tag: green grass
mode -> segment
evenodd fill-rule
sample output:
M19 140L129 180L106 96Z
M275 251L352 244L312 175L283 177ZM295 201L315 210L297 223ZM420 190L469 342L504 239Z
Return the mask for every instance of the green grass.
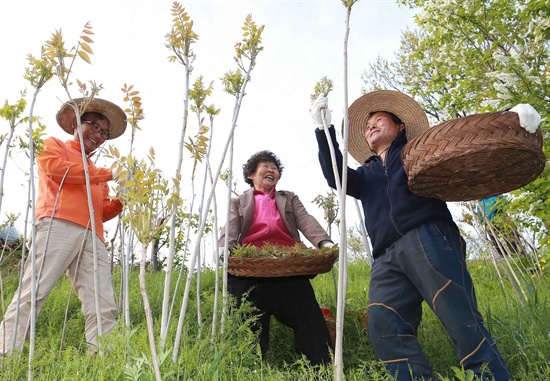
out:
M301 380L332 379L333 369L313 370L294 350L291 330L273 319L270 334L270 350L262 361L254 337L242 320L251 306L245 305L227 317L224 334L211 343L210 338L214 288L212 272L205 272L201 278L202 322L199 328L197 321L195 288L191 293L178 362L172 363L172 347L179 311L175 311L169 335L167 349L161 355L161 370L164 380ZM83 320L78 299L72 294L69 309L69 317L62 349L60 349L61 332L70 285L65 278L60 281L45 304L37 323L36 355L32 365L33 380L154 380L149 354L149 348L145 320L136 271L131 278L131 329L124 328L122 316L117 330L105 337L102 355L87 354L83 330ZM479 306L484 315L486 323L511 371L515 380L550 380L550 366L547 359L550 355L550 327L549 310L550 281L543 277L541 282L532 285L529 277L525 279L529 303L522 307L509 284L501 285L491 264L479 261L472 261L470 268L476 287ZM344 371L346 380L389 380L375 358L368 340L366 329L358 319L351 318L346 321L344 335ZM419 331L419 339L439 380L456 380L452 367L459 367L453 347L442 325L427 307ZM369 270L367 265L357 263L348 265L347 310L358 312L366 310ZM0 380L27 380L28 370L28 347L23 352L2 359L0 363ZM335 308L335 291L332 273L319 275L312 280L321 307ZM161 273L148 275L148 290L155 319L156 336L158 337L164 277ZM8 276L2 269L6 305L10 301L17 283L17 272L12 270ZM183 291L179 290L180 298L175 304L179 308ZM115 271L115 289L118 289L118 277Z

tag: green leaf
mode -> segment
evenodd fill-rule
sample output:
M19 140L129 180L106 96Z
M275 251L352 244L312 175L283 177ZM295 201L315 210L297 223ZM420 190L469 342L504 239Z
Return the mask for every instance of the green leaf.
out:
M90 58L86 52L81 50L78 51L78 56L86 62L90 64L91 64L91 62Z

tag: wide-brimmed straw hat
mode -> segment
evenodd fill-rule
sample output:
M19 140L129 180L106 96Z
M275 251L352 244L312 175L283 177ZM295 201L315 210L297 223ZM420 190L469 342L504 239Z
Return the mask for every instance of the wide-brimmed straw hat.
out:
M348 148L350 153L358 163L363 163L371 156L375 154L368 145L365 136L365 128L369 117L372 113L383 111L395 114L405 124L406 134L409 142L415 137L429 128L429 124L426 114L420 105L411 97L401 92L390 90L377 90L368 93L357 99L348 109L349 125L349 135Z
M88 103L85 102L89 99L87 98L77 98L63 104L57 114L56 118L59 125L68 133L72 135L74 134L73 123L75 119L75 108L77 106L81 117L85 112L93 112L103 115L109 122L109 129L110 135L109 139L113 139L118 137L124 133L127 125L127 120L126 115L120 107L111 102L99 98L95 98Z

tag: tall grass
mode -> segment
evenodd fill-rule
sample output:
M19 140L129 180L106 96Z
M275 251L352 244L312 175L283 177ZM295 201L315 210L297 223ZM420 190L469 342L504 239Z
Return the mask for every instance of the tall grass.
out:
M210 342L210 326L214 294L214 272L206 271L202 277L202 315L204 320L200 330L194 319L187 319L177 364L171 361L171 347L161 354L161 371L164 380L307 380L332 379L333 369L313 369L295 352L291 330L273 319L270 334L270 349L262 360L254 336L244 323L251 306L245 304L228 316L225 333L214 343ZM45 304L37 322L36 354L33 363L35 380L153 380L154 376L150 361L146 325L136 271L131 277L131 320L134 326L128 331L121 323L115 331L105 337L103 354L88 355L84 335L84 323L78 299L73 295L70 302L68 324L63 347L59 348L65 308L71 285L65 278L60 281ZM471 261L470 268L476 287L479 306L484 315L486 323L511 371L515 380L550 380L550 366L547 359L550 355L549 282L544 276L535 284L527 274L524 280L526 289L529 290L529 302L523 307L516 301L514 292L508 285L499 283L491 264L480 261ZM344 330L344 373L347 380L390 380L374 357L367 336L366 327L351 313ZM426 306L419 332L419 339L438 378L442 380L459 379L452 367L459 367L453 347L443 327L435 315ZM366 311L369 274L368 264L353 263L349 265L348 291L346 309L355 312ZM0 360L0 380L27 380L27 350ZM320 305L327 308L336 307L333 277L331 273L319 275L312 280ZM163 273L148 274L147 278L156 329L160 330L160 318L162 305ZM12 271L3 277L7 302L11 299L17 283L16 272ZM195 304L190 304L187 313L196 315ZM115 283L119 275L115 270ZM189 300L197 300L193 294ZM175 336L173 330L168 337Z

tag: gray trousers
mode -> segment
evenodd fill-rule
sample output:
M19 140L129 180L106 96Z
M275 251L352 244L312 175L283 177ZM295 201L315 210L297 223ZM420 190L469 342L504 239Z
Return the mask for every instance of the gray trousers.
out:
M89 349L93 351L97 344L97 334L98 330L95 300L92 232L81 226L64 220L44 218L36 224L36 267L37 275L41 270L40 277L37 281L36 310L37 316L53 288L64 273L70 280L77 295L82 303L82 309L85 319L85 334ZM22 349L29 329L31 308L31 262L30 255L25 264L23 278L21 286L21 296L19 301L19 290L17 290L0 324L0 354L4 355ZM116 308L113 291L109 259L104 243L95 235L98 254L99 294L103 335L109 332L116 326ZM19 318L16 323L17 306L19 305ZM50 225L52 221L48 240L47 235Z
M457 229L443 222L436 221L424 224L408 232L399 239L374 261L371 274L369 294L369 315L368 330L371 343L376 356L383 362L391 373L397 376L397 380L432 379L432 370L417 340L417 331L422 315L422 302L425 301L443 323L454 345L461 366L472 370L479 376L488 377L487 373L483 374L484 363L497 381L509 380L510 375L496 345L484 325L482 316L478 309L473 284L465 262L466 249L465 244Z

